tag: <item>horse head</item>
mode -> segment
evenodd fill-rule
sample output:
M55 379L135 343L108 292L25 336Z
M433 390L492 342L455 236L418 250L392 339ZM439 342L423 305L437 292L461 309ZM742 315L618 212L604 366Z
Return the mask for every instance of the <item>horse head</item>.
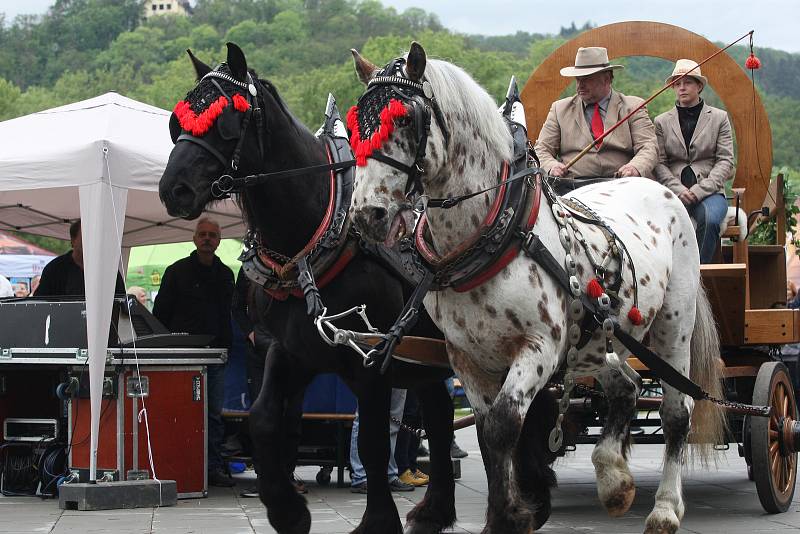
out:
M228 42L227 61L213 69L188 52L197 74L198 83L174 109L170 121L170 132L175 145L159 184L159 194L170 215L191 219L198 217L206 206L215 199L211 184L223 174L234 175L260 168L264 146L259 135L249 135L259 128L264 117L254 112L263 106L265 86L248 67L244 54L238 46Z
M428 59L422 46L414 41L407 56L395 59L380 70L353 50L356 73L368 88L348 114L351 142L357 161L354 197L354 222L367 240L390 244L412 232L414 224L414 208L424 197L454 194L476 185L471 172L483 165L484 170L511 158L511 137L490 96L464 70L444 61Z

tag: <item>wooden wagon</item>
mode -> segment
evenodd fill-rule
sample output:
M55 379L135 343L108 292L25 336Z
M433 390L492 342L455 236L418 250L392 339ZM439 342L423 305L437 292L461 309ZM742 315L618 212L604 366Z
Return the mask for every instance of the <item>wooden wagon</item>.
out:
M800 428L793 375L782 360L781 346L800 341L800 310L786 309L785 219L782 176L770 181L772 162L772 137L765 109L746 72L729 56L722 54L702 67L703 72L727 109L734 129L738 149L732 201L750 214L759 211L777 219L777 242L769 245L753 245L739 238L740 227L729 225L718 253L718 263L701 266L703 281L712 303L720 334L727 398L741 402L771 406L773 415L768 418L730 414L731 434L728 441L739 444L739 454L745 458L751 480L755 480L760 501L766 511L773 513L787 511L793 497L797 474L797 452L800 447ZM652 22L626 22L599 27L581 34L552 53L531 76L521 94L526 113L529 135L533 142L546 118L551 103L559 98L571 80L560 76L559 68L571 64L579 47L603 45L607 48L610 59L626 56L652 56L675 62L679 58L703 59L720 49L701 36L675 26ZM567 416L565 446L595 441L587 428L602 425L604 408L602 398L589 394L576 397ZM647 380L649 384L639 402L640 413L656 412L660 404L660 388L656 380ZM661 427L658 419L641 418L632 424L643 428L643 434L634 437L637 442L660 442L662 435L645 430ZM633 357L629 363L647 379L649 370Z

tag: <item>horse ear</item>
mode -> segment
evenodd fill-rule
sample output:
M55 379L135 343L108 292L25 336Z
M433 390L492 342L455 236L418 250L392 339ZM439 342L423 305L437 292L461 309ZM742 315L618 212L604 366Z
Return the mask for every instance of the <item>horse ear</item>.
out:
M210 66L207 65L201 61L194 55L190 49L186 50L190 58L195 69L198 80L202 79L206 74L212 70Z
M410 80L419 82L423 77L427 62L425 49L417 42L415 40L411 45L406 64L406 73Z
M378 67L369 61L362 57L356 49L350 49L354 59L355 69L361 82L365 84L365 85L374 77Z
M236 79L244 82L248 81L248 69L244 53L237 45L231 42L226 43L228 51L227 58L227 63L233 75Z

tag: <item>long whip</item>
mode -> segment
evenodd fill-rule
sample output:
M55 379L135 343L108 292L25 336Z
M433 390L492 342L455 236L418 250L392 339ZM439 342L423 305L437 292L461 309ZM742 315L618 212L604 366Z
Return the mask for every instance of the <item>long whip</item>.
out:
M566 170L571 167L587 153L594 146L602 142L603 139L628 120L637 112L669 88L676 82L691 74L691 72L700 67L718 55L750 35L751 39L755 30L752 30L716 52L674 80L666 84L659 90L643 102L596 139L591 142L577 155L566 164Z

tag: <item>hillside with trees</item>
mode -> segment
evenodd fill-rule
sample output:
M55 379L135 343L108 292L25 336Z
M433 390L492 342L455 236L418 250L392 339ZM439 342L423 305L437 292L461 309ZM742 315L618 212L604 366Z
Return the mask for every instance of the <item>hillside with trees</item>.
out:
M143 20L141 0L57 0L44 16L23 16L7 22L0 14L0 121L112 91L170 110L194 84L193 71L184 50L188 48L210 65L225 58L224 43L233 40L245 50L250 66L275 84L295 114L312 128L318 127L328 91L333 92L343 110L363 91L354 73L349 48L356 48L378 65L404 52L413 38L422 43L430 55L450 60L466 69L499 100L503 95L511 74L523 83L549 53L588 26L571 25L549 35L519 33L503 36L462 35L444 28L436 16L416 7L400 12L375 0L198 0L190 16L165 15ZM800 55L768 49L756 50L765 67L756 73L756 83L766 104L773 131L775 166L800 169L799 137L795 125L800 123ZM672 68L668 62L653 58L637 57L624 59L627 68L615 79L615 86L624 93L646 96L659 88ZM648 107L653 116L673 105L672 97L667 92ZM748 49L739 45L730 54L742 65ZM720 104L711 90L704 95L711 104Z

